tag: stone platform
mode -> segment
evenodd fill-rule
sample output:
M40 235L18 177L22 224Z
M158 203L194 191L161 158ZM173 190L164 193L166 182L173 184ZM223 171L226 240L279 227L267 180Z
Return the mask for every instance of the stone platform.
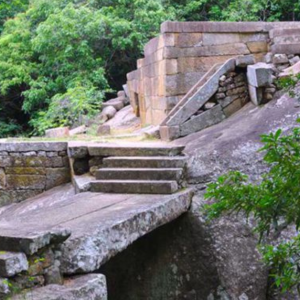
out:
M20 252L24 252L31 255L53 241L57 242L57 238L65 239L67 233L72 234L62 245L62 273L70 275L94 272L105 262L139 238L157 228L175 219L188 210L191 204L192 192L189 188L172 195L137 195L119 194L83 193L74 196L71 185L65 185L23 202L3 208L0 212L0 250Z

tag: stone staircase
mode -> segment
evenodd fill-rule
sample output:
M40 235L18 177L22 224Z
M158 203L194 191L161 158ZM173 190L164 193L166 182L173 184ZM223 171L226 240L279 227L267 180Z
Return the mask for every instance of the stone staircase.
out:
M74 177L75 184L78 192L84 192L88 191L102 193L146 194L172 194L185 187L185 178L187 158L182 152L185 147L159 144L153 145L134 145L93 145L87 146L88 157L89 161L102 161L101 165L94 174L94 177L90 176L83 177L79 176ZM84 183L80 188L80 180L85 177Z
M215 64L179 102L160 125L160 131L161 139L167 141L173 140L190 134L196 132L223 121L229 115L225 111L226 106L234 102L234 97L222 103L222 99L217 97L225 94L219 90L227 90L224 86L220 87L220 82L221 78L232 73L239 72L255 62L254 57L251 55L233 57L222 64ZM237 92L233 95L238 99L239 85L232 83L233 87L229 87ZM237 110L239 108L234 107L231 111Z

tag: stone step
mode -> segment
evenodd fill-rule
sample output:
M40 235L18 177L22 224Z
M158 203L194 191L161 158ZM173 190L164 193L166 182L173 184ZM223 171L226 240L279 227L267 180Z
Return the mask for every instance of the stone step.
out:
M181 177L183 172L183 168L171 168L167 169L153 168L103 168L96 172L96 179L99 180L172 180L179 181Z
M161 181L129 180L123 181L125 180L100 180L91 182L91 192L113 193L136 194L170 194L175 193L178 189L178 185L176 181Z
M106 157L115 156L175 156L181 154L185 147L183 146L177 146L163 145L165 146L157 145L131 145L133 144L128 145L124 144L125 145L105 145L94 145L88 147L88 151L90 156L102 156Z
M0 277L12 277L24 271L28 271L28 263L26 255L23 253L10 252L4 251L0 251Z
M162 157L159 156L155 157L125 157L108 157L103 160L103 167L106 168L182 168L186 165L187 161L187 156Z

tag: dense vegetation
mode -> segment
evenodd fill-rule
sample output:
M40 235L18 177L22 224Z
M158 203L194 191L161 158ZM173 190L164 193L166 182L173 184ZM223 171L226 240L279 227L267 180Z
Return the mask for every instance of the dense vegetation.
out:
M41 134L47 127L78 124L97 111L108 93L119 88L126 80L125 74L135 68L136 58L141 57L144 43L158 33L160 24L166 20L221 20L230 21L253 20L300 20L300 3L295 0L178 0L23 0L5 0L0 3L0 95L0 137L22 133Z
M299 184L300 180L300 128L295 128L291 134L286 135L282 135L281 129L271 134L261 136L265 146L260 150L265 152L264 161L270 166L270 171L263 175L261 182L255 183L249 182L248 177L240 172L232 171L225 175L220 177L217 182L210 184L206 194L206 198L215 200L214 204L206 205L206 211L210 219L216 218L225 213L229 214L238 213L255 219L257 224L255 230L260 236L260 249L263 255L265 263L271 268L271 275L274 281L274 284L284 292L296 286L300 293L300 236L299 232L300 224L300 188ZM288 228L294 228L295 235L286 240L281 237L282 232Z

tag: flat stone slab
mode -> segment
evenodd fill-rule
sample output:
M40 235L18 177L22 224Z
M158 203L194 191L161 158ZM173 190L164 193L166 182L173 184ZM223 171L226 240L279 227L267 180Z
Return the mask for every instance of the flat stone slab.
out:
M107 294L106 279L104 275L100 274L91 274L87 275L81 276L66 280L64 286L58 285L50 285L32 290L26 293L14 296L9 299L16 300L77 300L107 300Z
M136 240L160 226L168 223L178 217L189 209L193 192L190 188L171 195L134 195L114 194L84 193L68 196L68 188L66 187L65 198L57 200L55 196L51 197L51 190L46 193L18 204L14 205L0 213L0 231L2 236L18 237L21 233L29 236L41 231L52 232L59 230L71 231L71 236L63 243L63 256L62 266L65 274L73 274L94 272L104 263L119 252L125 249ZM0 246L4 242L0 238Z
M133 157L108 157L103 160L103 167L108 168L164 168L182 168L186 165L188 158L187 156L164 157L137 157L131 156Z
M102 156L106 157L113 156L173 156L180 155L183 150L184 150L185 146L174 146L157 143L158 144L145 144L147 145L139 144L104 144L94 145L88 146L88 151L90 156Z
M67 147L68 143L66 142L4 142L0 142L0 151L15 152L20 152L41 151L51 151L49 152L56 151L63 151L67 150Z
M136 194L172 194L178 191L178 185L176 181L156 180L99 180L91 182L91 192L115 193Z

